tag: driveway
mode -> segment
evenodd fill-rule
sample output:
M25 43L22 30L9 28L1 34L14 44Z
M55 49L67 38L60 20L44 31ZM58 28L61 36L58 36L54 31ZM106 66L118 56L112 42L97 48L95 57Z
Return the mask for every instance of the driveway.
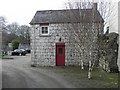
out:
M56 74L49 70L38 68L34 68L30 67L30 60L31 56L29 55L25 55L27 56L14 56L14 59L6 59L2 60L2 87L5 88L73 88L75 87L69 84L71 83L69 83L63 79L61 75Z

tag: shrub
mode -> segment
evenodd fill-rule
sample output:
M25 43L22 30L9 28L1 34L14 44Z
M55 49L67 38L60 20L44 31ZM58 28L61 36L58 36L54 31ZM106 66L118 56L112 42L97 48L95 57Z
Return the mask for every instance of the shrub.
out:
M13 40L12 43L13 50L17 49L19 46L19 41L17 40Z

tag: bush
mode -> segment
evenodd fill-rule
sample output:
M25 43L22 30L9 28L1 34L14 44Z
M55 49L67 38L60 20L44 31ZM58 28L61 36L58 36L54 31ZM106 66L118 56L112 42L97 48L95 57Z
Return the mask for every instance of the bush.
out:
M19 45L19 41L17 40L13 40L12 43L13 50L18 49Z

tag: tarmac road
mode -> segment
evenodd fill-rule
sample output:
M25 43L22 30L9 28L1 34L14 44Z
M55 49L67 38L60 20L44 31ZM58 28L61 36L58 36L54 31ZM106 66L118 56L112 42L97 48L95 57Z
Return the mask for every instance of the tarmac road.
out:
M14 56L14 59L8 60L6 59L2 60L2 88L75 88L67 82L68 81L63 80L62 76L61 76L50 71L45 69L38 68L34 68L30 67L30 55L26 55L28 56Z

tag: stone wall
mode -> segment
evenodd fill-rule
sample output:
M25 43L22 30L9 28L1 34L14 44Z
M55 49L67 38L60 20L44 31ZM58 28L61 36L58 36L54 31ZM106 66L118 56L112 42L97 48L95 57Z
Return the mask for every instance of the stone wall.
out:
M32 52L31 50L32 65L33 63L41 66L55 66L56 64L56 50L55 52L56 48L56 43L59 43L59 38L61 38L61 42L65 43L65 63L66 67L68 65L80 65L80 59L81 61L80 52L78 48L78 42L74 39L76 38L74 34L73 33L72 34L70 29L73 29L67 26L71 24L49 24L49 26L50 34L47 36L42 36L40 33L40 25L33 25L31 31L31 46ZM84 58L87 62L87 49L86 47L85 56L84 54ZM97 33L98 33L96 30L96 34L95 36L97 41ZM97 26L96 29L98 28ZM94 45L93 47L95 47ZM95 50L94 51L95 53Z

